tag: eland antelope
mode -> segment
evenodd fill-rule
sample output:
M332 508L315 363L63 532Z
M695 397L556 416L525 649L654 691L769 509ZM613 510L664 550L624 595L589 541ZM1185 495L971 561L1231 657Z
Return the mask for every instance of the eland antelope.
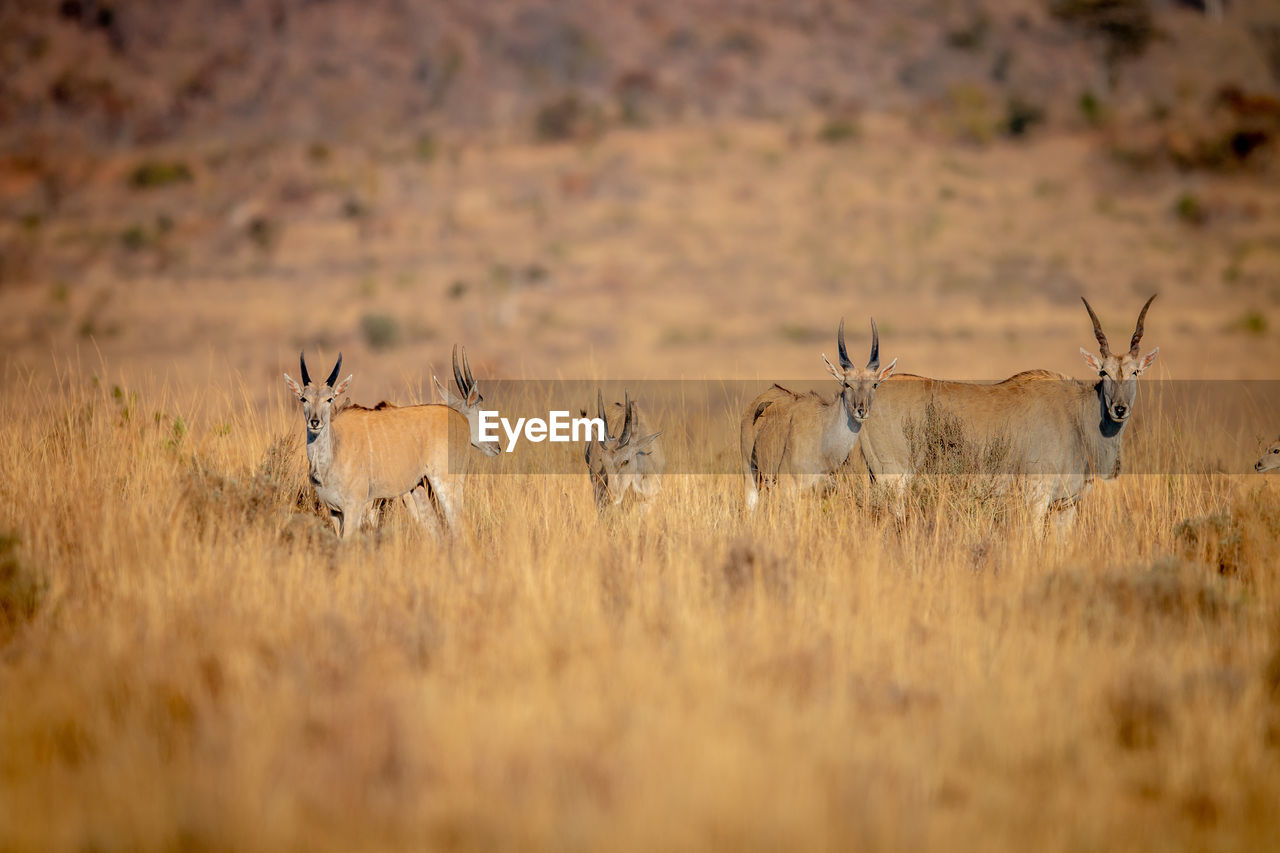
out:
M800 394L776 384L754 399L743 415L740 426L740 444L745 482L745 504L748 511L756 509L760 490L784 476L792 489L811 488L829 479L830 475L846 461L856 445L860 431L871 412L877 387L893 373L897 359L880 369L878 332L873 318L870 357L866 368L854 366L847 353L842 318L837 336L838 368L823 354L825 367L840 384L839 393L830 401L815 392Z
M1027 371L993 384L938 380L903 374L880 387L877 415L863 426L859 446L872 478L902 489L917 467L921 429L935 414L954 419L963 430L965 442L978 448L1000 446L998 470L975 472L1016 475L1026 484L1029 504L1037 523L1042 523L1050 507L1072 511L1094 479L1111 480L1120 474L1123 432L1133 413L1138 379L1160 352L1158 347L1142 357L1139 349L1145 318L1155 294L1142 307L1127 353L1113 354L1093 308L1083 298L1100 348L1098 357L1081 347L1081 353L1098 378L1091 381L1076 380L1044 370Z
M461 396L456 396L433 374L432 379L434 387L447 406L465 417L469 426L471 446L481 450L486 456L495 457L500 451L500 443L495 440L484 441L480 437L480 420L479 415L484 398L480 393L469 364L464 346L461 351L461 370L459 364L459 347L455 343L452 354L452 363L455 382Z
M1260 473L1280 471L1280 438L1269 445L1254 466L1254 470Z
M285 373L284 379L301 404L304 417L310 480L339 537L346 539L369 517L374 501L401 497L419 521L426 525L433 497L447 533L455 529L462 501L463 475L449 470L451 435L459 447L469 429L465 416L445 405L434 404L400 407L383 402L373 409L347 403L334 404L352 382L352 374L338 382L342 360L341 353L329 377L320 384L310 378L304 356L300 354L301 386Z
M657 440L661 433L652 431L640 405L625 395L623 403L613 402L607 409L598 389L597 394L598 417L604 424L605 440L591 439L586 442L584 453L598 509L602 511L611 505L620 505L629 492L645 503L659 492L660 476L665 468L665 456L661 445ZM615 436L610 425L609 414L613 415L614 426L621 422L620 432Z

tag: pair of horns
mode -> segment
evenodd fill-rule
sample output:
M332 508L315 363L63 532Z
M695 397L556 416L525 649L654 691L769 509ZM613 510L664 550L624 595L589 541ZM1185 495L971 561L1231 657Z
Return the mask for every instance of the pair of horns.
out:
M841 367L847 370L854 366L847 352L844 334L844 317L840 323L838 334L838 354ZM873 317L871 320L872 340L869 360L866 368L877 371L879 363L878 331Z
M1139 356L1139 345L1144 332L1144 323L1147 310L1158 294L1153 294L1144 305L1139 315L1130 345L1129 354L1135 357ZM1095 336L1100 346L1100 352L1103 357L1108 357L1112 356L1107 338L1101 327L1099 319L1087 300L1082 297L1082 301L1086 308L1092 321Z
M468 397L476 385L466 354L464 346L461 351L461 369L459 362L459 346L455 343L452 354L452 363L455 382L464 400Z
M629 400L629 392L624 391L624 405L625 417L621 432L618 438L618 446L622 447L627 445L632 437L634 404ZM612 438L601 391L597 388L597 400L598 416L604 423L606 440L611 440Z
M342 362L342 354L339 353L336 363L331 373L325 383L327 386L333 387L338 378ZM304 386L312 383L306 364L304 353L300 352L300 369Z

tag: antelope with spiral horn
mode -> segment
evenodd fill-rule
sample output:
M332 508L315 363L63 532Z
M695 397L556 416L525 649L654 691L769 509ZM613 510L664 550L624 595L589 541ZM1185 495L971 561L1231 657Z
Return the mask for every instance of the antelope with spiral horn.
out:
M665 455L658 439L662 431L652 431L649 422L640 405L625 394L623 403L613 402L607 409L599 389L597 395L598 418L604 423L604 439L594 438L586 442L584 453L597 506L602 511L608 507L621 505L628 494L632 494L647 507L649 501L659 492L661 476L665 469ZM609 414L615 427L621 422L620 431L615 435L610 424Z
M837 346L839 367L822 354L826 368L839 383L839 394L829 400L814 392L800 394L776 384L753 400L743 415L740 425L740 444L745 484L745 505L749 512L757 506L760 490L784 478L792 490L812 488L829 480L831 474L844 463L856 446L860 432L871 413L878 385L893 374L897 358L884 368L880 367L878 331L873 318L870 357L865 368L854 365L846 352L843 318L838 329Z
M461 368L459 364L459 346L455 343L452 353L452 364L455 383L461 396L456 396L433 374L432 379L434 387L447 406L465 417L469 427L471 445L491 457L498 455L501 446L497 440L485 440L481 439L480 410L484 399L480 392L468 361L465 347L461 347Z
M867 422L861 434L860 449L872 477L896 487L900 496L907 481L917 472L920 426L938 415L953 419L962 429L965 443L977 448L1001 447L997 470L974 473L1014 475L1023 485L1035 523L1042 523L1051 508L1071 512L1095 479L1111 480L1121 473L1123 432L1134 414L1138 379L1156 359L1159 347L1142 356L1139 348L1147 313L1155 294L1142 306L1127 352L1114 353L1091 305L1083 299L1100 349L1096 355L1081 347L1083 359L1098 374L1095 380L1081 381L1043 370L1026 371L994 384L931 379L903 374L881 386L877 417ZM918 447L913 453L913 434Z
M352 374L339 382L342 354L324 382L314 382L300 353L301 385L286 374L284 380L301 404L304 417L310 480L338 535L345 540L368 518L375 500L401 498L422 524L429 524L436 509L447 534L455 531L463 497L464 475L450 470L450 436L460 448L470 432L466 416L445 405L433 404L400 407L383 403L373 409L335 402L350 386Z

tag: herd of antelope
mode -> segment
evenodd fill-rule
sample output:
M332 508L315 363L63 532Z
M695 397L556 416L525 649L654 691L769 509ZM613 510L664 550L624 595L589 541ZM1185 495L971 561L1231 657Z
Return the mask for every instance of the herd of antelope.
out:
M755 398L741 416L740 441L747 512L756 509L762 490L771 488L791 493L825 484L858 453L871 480L889 485L900 499L918 467L913 450L913 431L939 411L958 424L974 446L1000 446L998 470L987 471L1019 486L1035 523L1042 524L1050 510L1061 510L1068 521L1094 479L1114 479L1120 472L1123 433L1134 411L1138 379L1156 359L1159 347L1142 356L1139 348L1152 295L1142 307L1127 352L1113 353L1094 309L1084 300L1100 350L1097 355L1081 347L1081 355L1098 378L1086 382L1043 370L1025 371L993 384L935 379L893 372L898 359L880 367L878 330L872 319L869 363L858 368L848 356L842 319L837 336L838 366L822 355L827 369L838 383L838 393L831 400L815 392L801 394L775 384ZM285 374L284 379L303 407L311 485L341 539L374 522L377 502L400 498L419 524L451 534L457 527L466 474L449 468L450 435L490 457L500 452L496 442L483 440L478 421L482 397L465 352L454 345L453 367L458 396L432 376L441 403L399 406L384 402L371 409L341 398L353 376L339 380L342 356L323 383L311 380L303 355L300 359L301 385ZM644 505L658 493L665 464L662 447L639 402L629 398L607 405L597 391L597 414L605 433L585 442L584 457L598 508L622 504L629 494ZM1253 467L1259 472L1280 471L1280 442L1275 441Z

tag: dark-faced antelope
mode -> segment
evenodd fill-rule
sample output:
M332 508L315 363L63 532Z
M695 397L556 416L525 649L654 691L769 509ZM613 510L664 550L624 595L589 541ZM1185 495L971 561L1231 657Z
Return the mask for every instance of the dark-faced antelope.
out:
M351 374L340 382L341 353L329 377L322 384L311 381L304 359L300 354L301 386L285 373L284 380L302 405L306 433L310 480L337 533L343 538L350 536L367 516L375 500L401 498L421 523L428 524L432 497L446 532L455 530L463 495L463 475L450 471L450 435L460 442L468 429L465 416L445 405L432 404L402 407L384 404L372 409L354 405L335 405L335 401L350 386Z
M740 443L745 483L745 505L751 511L758 503L760 490L783 478L793 490L811 488L829 480L830 475L845 462L857 443L860 430L871 413L878 385L893 373L897 358L882 370L879 363L878 332L873 318L870 357L866 368L854 366L847 354L843 318L838 329L838 368L823 354L826 368L840 384L838 394L830 401L816 393L800 394L776 384L753 400L740 421Z
M1254 470L1261 473L1280 471L1280 438L1269 445L1254 466Z
M873 477L901 489L915 472L911 437L933 416L952 418L963 428L965 440L977 447L1000 447L998 470L980 473L1016 475L1024 482L1034 518L1040 524L1051 507L1071 510L1095 479L1114 479L1121 471L1122 434L1134 411L1138 379L1157 357L1159 347L1142 357L1139 347L1147 311L1155 295L1141 309L1127 353L1113 354L1093 308L1084 300L1100 348L1098 357L1082 348L1083 359L1098 375L1093 381L1080 381L1047 371L1028 371L994 384L938 380L902 374L880 387L877 415L863 426L859 448Z
M586 441L584 453L597 506L600 510L621 504L629 492L647 507L647 502L660 490L660 476L665 468L665 457L658 439L662 431L652 431L640 404L626 396L623 403L614 402L606 408L599 390L597 396L598 417L604 422L605 440L593 439ZM621 430L615 435L610 425L610 414L615 427L621 422Z

